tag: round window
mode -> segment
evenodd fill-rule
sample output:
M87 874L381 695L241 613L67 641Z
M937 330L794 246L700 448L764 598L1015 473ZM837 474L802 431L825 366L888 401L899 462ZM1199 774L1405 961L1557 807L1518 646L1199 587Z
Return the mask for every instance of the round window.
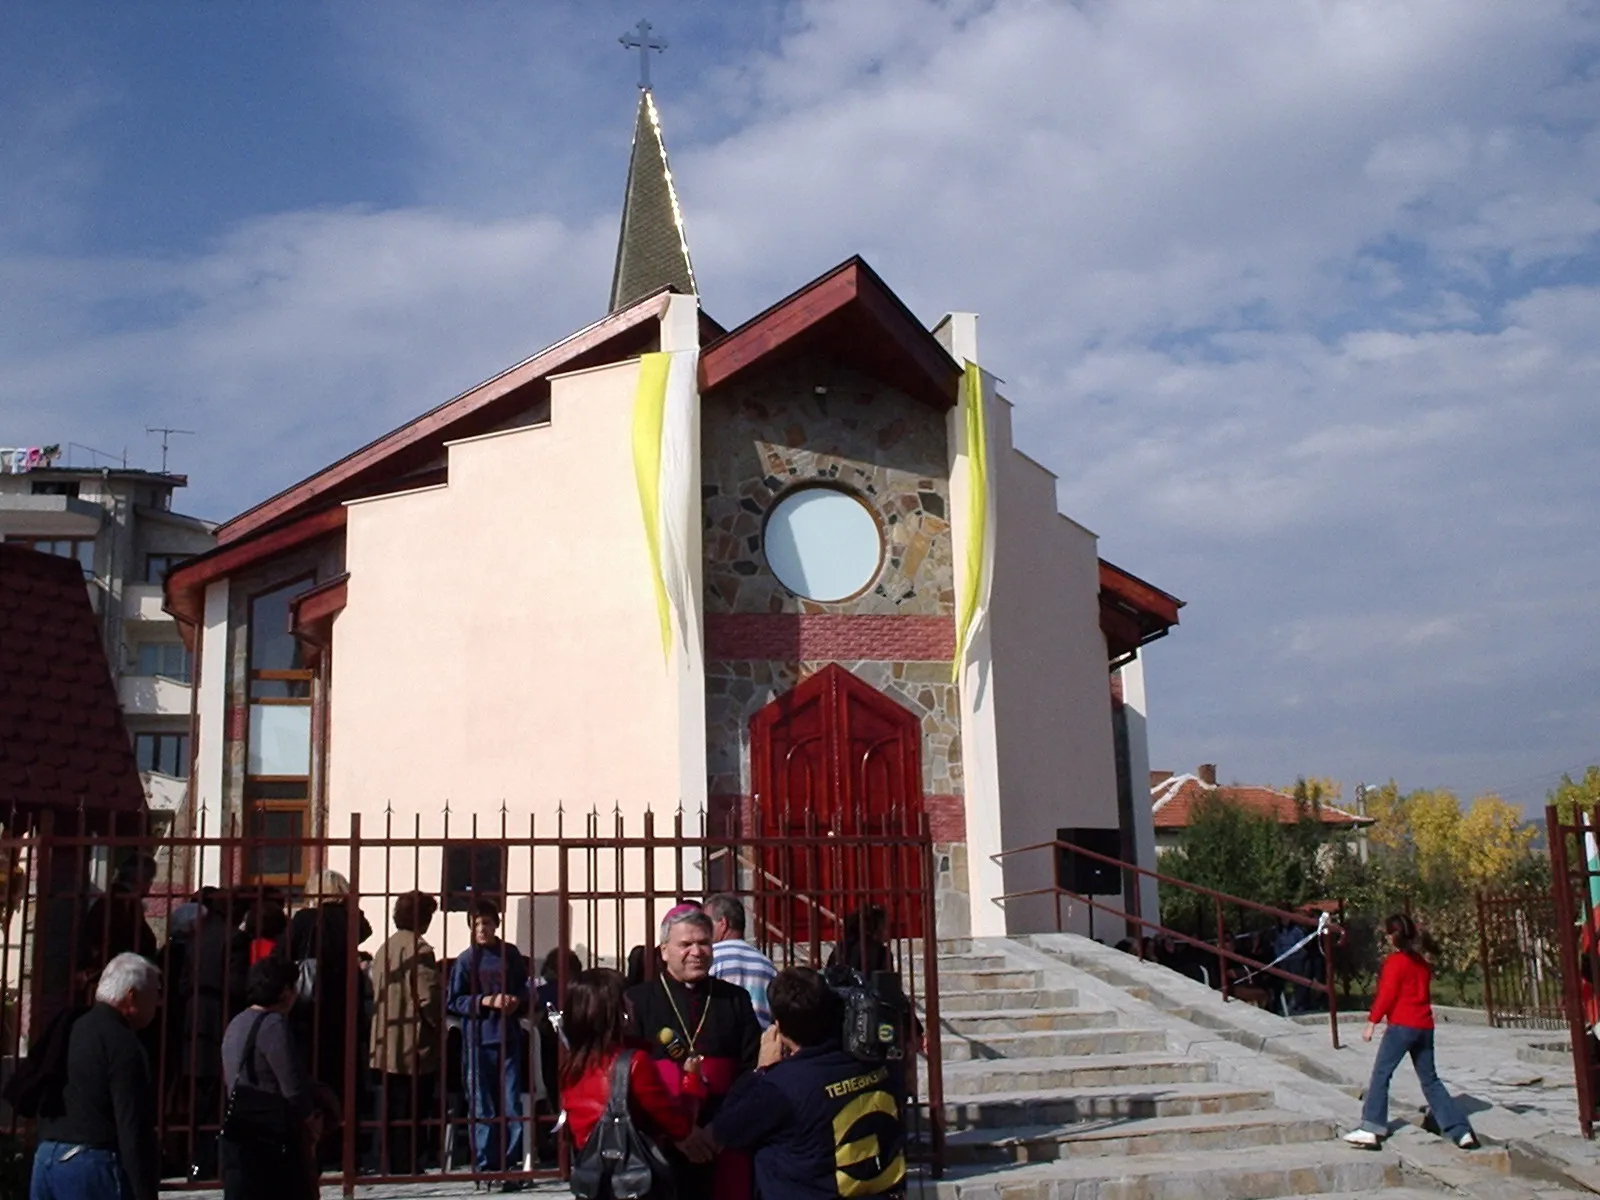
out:
M771 569L785 587L804 598L825 602L843 600L865 589L877 575L882 558L882 540L877 522L866 506L846 492L828 487L808 487L787 494L772 508L767 520L764 538L765 553Z

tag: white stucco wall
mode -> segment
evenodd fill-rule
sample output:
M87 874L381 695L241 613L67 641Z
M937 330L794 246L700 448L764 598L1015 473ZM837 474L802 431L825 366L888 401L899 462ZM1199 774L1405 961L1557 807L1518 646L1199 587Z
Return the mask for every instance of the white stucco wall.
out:
M1133 805L1133 835L1137 865L1149 870L1156 870L1156 844L1149 788L1148 707L1142 657L1136 657L1119 669L1128 739L1129 770ZM1159 883L1151 877L1140 876L1141 917L1151 921L1159 921Z
M526 834L532 815L540 832L554 834L557 805L565 807L568 833L582 832L582 814L598 807L607 833L618 806L634 834L648 805L667 825L680 800L692 811L704 808L704 712L683 705L689 694L703 707L704 673L679 650L665 663L632 460L631 419L639 364L631 361L556 378L550 425L490 434L449 446L449 485L350 504L347 534L348 604L333 628L329 812L335 830L358 810L366 828L382 829L385 807L393 805L396 833L438 835L448 801L451 834L468 835L474 813L482 830L498 835L503 801L510 834ZM554 858L513 853L507 883L512 892L554 888ZM506 931L528 949L548 940L521 930L515 905ZM437 888L436 871L424 866L416 885ZM362 871L383 870L383 856L363 855ZM699 794L685 794L684 780L699 780ZM391 875L390 890L411 885Z
M229 583L226 579L208 585L204 596L203 627L197 634L200 652L197 662L194 735L195 751L190 787L194 800L193 809L194 831L213 838L223 831L223 767L226 747ZM194 886L222 883L220 850L213 848L201 851Z
M991 439L996 498L996 542L990 623L1001 836L1006 849L1052 840L1060 827L1085 826L1118 827L1116 780L1105 639L1099 626L1098 551L1095 535L1058 513L1054 475L1011 446L1011 405L1002 399L993 406ZM1005 860L1004 881L1008 894L1051 885L1054 873L1051 853L1039 850ZM1007 930L1014 934L1055 928L1054 905L1049 896L1007 902ZM1103 913L1097 917L1097 934L1121 936L1122 923ZM1065 928L1087 931L1086 913L1078 907Z

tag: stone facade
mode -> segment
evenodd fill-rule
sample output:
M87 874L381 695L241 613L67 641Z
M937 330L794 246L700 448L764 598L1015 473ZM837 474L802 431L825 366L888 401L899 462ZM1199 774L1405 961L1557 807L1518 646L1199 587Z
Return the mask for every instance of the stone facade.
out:
M802 355L704 397L702 408L704 571L708 651L706 670L709 793L727 809L750 795L749 726L753 714L832 661L915 714L921 725L922 785L934 820L940 933L952 937L966 932L966 861L959 814L962 785L958 693L951 679L955 590L949 519L948 457L945 414L830 360ZM832 604L803 598L786 589L766 563L762 544L765 519L776 501L798 486L840 486L865 504L877 520L885 545L878 576L860 594ZM778 646L797 646L795 654L778 657ZM824 646L828 656L806 657Z

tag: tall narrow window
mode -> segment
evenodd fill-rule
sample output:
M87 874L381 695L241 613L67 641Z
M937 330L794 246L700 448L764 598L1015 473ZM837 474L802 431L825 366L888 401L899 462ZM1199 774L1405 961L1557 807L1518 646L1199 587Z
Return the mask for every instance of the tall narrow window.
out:
M249 693L245 793L246 836L261 838L300 838L310 832L310 786L313 671L304 664L301 646L290 630L290 600L313 585L312 579L304 578L253 598L250 608L249 647ZM247 856L246 871L255 882L292 885L303 882L305 863L298 845L255 846Z

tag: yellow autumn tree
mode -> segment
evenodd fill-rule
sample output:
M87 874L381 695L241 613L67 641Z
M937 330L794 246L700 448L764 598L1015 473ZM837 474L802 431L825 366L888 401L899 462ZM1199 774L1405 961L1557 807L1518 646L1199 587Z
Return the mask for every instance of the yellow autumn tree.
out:
M1395 781L1391 780L1381 786L1368 788L1365 793L1366 812L1375 822L1368 831L1369 845L1391 851L1404 851L1410 849L1410 839L1404 811L1404 798Z
M1513 876L1530 853L1537 829L1526 823L1521 809L1496 795L1488 794L1475 799L1457 825L1455 857L1465 881L1475 888L1492 886Z

